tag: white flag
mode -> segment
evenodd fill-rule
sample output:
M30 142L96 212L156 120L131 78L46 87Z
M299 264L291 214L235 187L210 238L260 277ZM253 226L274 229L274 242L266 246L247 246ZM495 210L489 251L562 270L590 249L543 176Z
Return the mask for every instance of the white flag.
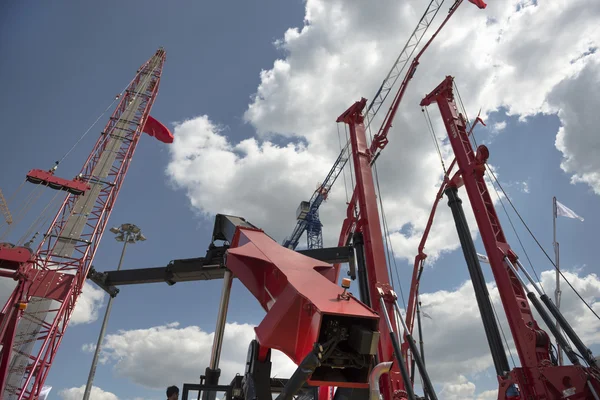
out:
M578 215L573 211L558 201L556 201L556 215L558 216L562 216L575 219L578 219L583 222L584 220L585 219Z
M478 258L480 262L481 262L489 264L489 258L485 255L478 253L477 254Z
M39 400L47 400L49 394L52 388L52 386L43 386L41 390L40 389Z

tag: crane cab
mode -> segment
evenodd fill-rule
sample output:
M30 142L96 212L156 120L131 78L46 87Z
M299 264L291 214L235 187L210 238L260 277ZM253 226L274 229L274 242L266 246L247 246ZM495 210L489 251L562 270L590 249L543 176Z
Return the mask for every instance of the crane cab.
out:
M302 201L299 206L296 212L296 216L297 220L304 220L308 214L310 210L310 203L307 201Z

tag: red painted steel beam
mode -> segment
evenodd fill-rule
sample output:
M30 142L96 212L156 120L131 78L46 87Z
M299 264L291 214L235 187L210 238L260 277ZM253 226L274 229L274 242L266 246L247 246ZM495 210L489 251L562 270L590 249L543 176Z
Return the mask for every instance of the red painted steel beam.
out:
M332 265L308 257L280 245L259 229L238 226L230 248L226 254L226 265L253 295L267 312L265 317L255 330L260 347L280 350L298 365L312 349L315 343L322 343L325 327L324 322L333 318L353 324L370 327L375 332L379 318L375 312L352 296L347 299L339 299L344 290L335 283L336 271ZM308 383L315 386L333 385L339 387L368 388L368 374L361 379L325 379L316 372Z
M437 103L455 155L460 175L471 204L479 230L490 264L519 357L521 366L512 370L506 377L499 376L499 398L505 399L507 386L514 383L518 384L523 399L545 399L563 397L562 391L569 388L575 388L575 393L568 398L591 398L591 393L586 385L586 380L593 375L588 369L580 366L553 366L549 356L549 339L547 333L541 329L534 318L525 292L514 272L504 263L505 256L514 262L517 257L507 242L487 186L484 180L485 165L490 151L482 144L474 151L470 142L465 117L459 112L455 102L453 90L453 77L447 76L436 88L421 101L421 107ZM593 385L598 386L598 379L591 379Z
M382 233L378 210L375 186L371 166L372 154L367 143L364 121L362 111L366 104L366 99L362 98L337 118L337 122L344 122L349 126L353 160L356 181L355 194L359 209L359 218L356 227L363 233L366 265L372 307L380 315L385 312L390 316L393 331L397 332L396 321L393 307L395 296L392 289L388 272ZM379 324L380 338L378 355L380 362L395 360L390 333L384 318L381 318ZM405 386L395 362L388 379L381 379L382 392L385 398L391 400L394 393L404 390ZM381 290L386 304L386 310L382 310L380 304Z
M53 174L53 171L47 171L39 169L33 169L26 175L26 180L31 183L44 185L56 190L61 190L66 191L74 195L81 195L88 191L90 187L87 183L79 179L70 180L58 177Z

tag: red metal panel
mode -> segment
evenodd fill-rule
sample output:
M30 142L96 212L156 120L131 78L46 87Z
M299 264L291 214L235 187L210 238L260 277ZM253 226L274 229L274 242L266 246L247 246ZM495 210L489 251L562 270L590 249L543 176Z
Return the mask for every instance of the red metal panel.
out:
M75 195L81 195L91 188L86 182L78 179L70 180L58 177L53 175L53 171L48 171L37 169L32 169L26 176L27 181L36 184L40 184L48 186L56 190L63 190Z
M247 228L238 228L231 248L227 251L226 265L256 298L267 312L266 316L255 330L261 346L277 349L288 355L297 365L312 350L314 343L318 342L323 315L335 315L368 319L376 321L378 317L372 310L353 297L348 300L339 300L338 296L344 290L334 283L336 271L333 266L303 255L280 245L261 231ZM340 382L338 386L349 387L365 387L365 384Z
M0 245L0 268L4 269L17 270L21 263L25 263L31 259L34 253L28 248L24 247L9 247Z
M33 276L31 287L28 292L29 296L47 298L58 301L65 299L73 283L75 275L61 273L57 271L41 270L42 271L36 270L32 273L29 274Z

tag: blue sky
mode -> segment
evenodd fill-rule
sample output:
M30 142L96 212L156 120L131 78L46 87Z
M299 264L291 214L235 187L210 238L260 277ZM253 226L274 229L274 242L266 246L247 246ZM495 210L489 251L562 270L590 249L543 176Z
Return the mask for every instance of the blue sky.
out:
M291 31L279 47L272 43L283 38L288 28L302 27L306 9L303 1L271 2L181 2L168 8L158 1L120 3L113 1L95 4L41 3L29 8L18 2L0 6L0 46L4 58L0 65L0 117L3 122L4 145L0 147L1 189L7 197L20 185L29 168L48 168L67 151L130 80L138 67L161 45L168 51L160 92L151 114L183 137L225 137L232 148L222 150L239 156L235 171L215 162L210 172L193 165L188 181L172 171L180 160L163 144L145 135L141 140L109 224L131 222L140 226L148 240L128 248L124 269L166 265L171 259L204 256L212 230L214 213L225 207L278 233L292 231L297 203L309 197L318 179L323 179L335 158L337 137L324 135L324 127L333 131L335 117L360 96L372 97L417 17L402 14L404 24L387 37L380 32L393 25L384 13L389 4L367 13L357 4L348 4L348 15L337 14L338 9L310 1L312 31ZM552 247L552 195L586 219L584 223L563 218L558 225L562 266L583 276L598 272L592 238L600 221L593 181L571 184L571 176L580 172L575 165L568 173L560 167L565 155L554 145L560 126L573 121L572 114L557 115L558 109L566 110L571 98L559 90L574 76L568 71L544 87L534 94L528 83L546 71L533 70L544 58L516 62L523 72L507 77L490 66L488 72L476 55L463 59L464 65L448 57L449 50L438 43L425 58L403 107L403 112L382 158L384 167L409 158L412 143L424 152L419 138L400 141L403 131L427 135L422 119L414 119L420 94L434 88L447 72L455 76L471 117L480 106L489 113L486 128L477 130L477 138L489 142L491 160L507 193L548 252ZM122 338L117 331L142 330L175 322L213 332L222 282L201 282L169 286L161 284L123 288L114 304L108 332ZM51 398L58 398L58 391L84 385L92 356L81 347L96 340L101 320L70 326L46 383L54 387ZM294 147L299 166L313 164L314 176L282 175L293 190L274 192L262 185L252 193L224 178L252 170L259 180L273 172L274 164L259 162L270 157L262 146L267 142L282 145L304 143L304 147ZM452 225L441 226L438 241L448 251L423 275L422 293L456 292L469 277L461 251L457 252ZM416 209L424 219L434 196L421 195L418 206L400 196L417 189L403 186L427 168L429 161L420 161L415 171L399 168L380 173L391 189L382 188L398 230L412 219L410 213ZM123 399L161 399L163 390L141 386L133 375L114 369L115 360L99 367L93 384ZM252 297L236 281L227 321L257 325L263 314ZM75 176L107 119L106 114L58 169L58 176ZM325 209L326 231L329 241L337 235L344 187L340 181ZM93 265L99 270L115 270L121 246L107 232ZM371 38L385 51L374 56L372 47L352 48L352 34L347 35L343 52L335 32L345 32L344 17L356 23L356 15L363 15L365 24L355 26L357 42ZM397 238L401 255L398 262L404 293L408 291L416 235L410 241ZM538 273L552 268L513 214L510 215ZM318 78L329 74L319 70L319 50L345 64L331 87L319 84ZM495 388L495 380L487 370L463 373L477 386L476 394ZM508 0L487 9L503 22L522 17ZM212 125L224 127L201 132L180 123L206 115ZM172 352L154 360L158 365L182 362L195 355ZM513 249L524 256L500 205L498 211ZM210 190L211 182L227 185L226 197L194 192ZM234 144L254 137L261 151L255 154ZM302 114L305 99L312 99L322 113ZM461 24L457 20L445 43L455 47ZM491 55L509 64L516 55L501 49ZM466 4L456 18L473 18L477 10ZM544 43L528 37L527 45L543 54ZM596 280L585 287L591 301L598 296ZM275 59L285 59L290 70L274 68ZM593 342L598 344L598 320L588 319L594 324ZM580 137L569 130L570 150ZM483 78L493 71L504 84ZM507 123L500 132L492 133L494 123ZM240 363L246 358L244 350L231 358ZM54 194L46 193L32 215ZM515 93L506 90L511 78L515 80ZM263 114L245 113L251 104ZM438 385L453 390L450 382L442 379ZM262 69L275 71L271 77L259 75ZM579 48L563 49L565 59ZM474 41L469 52L475 53L482 48ZM423 7L409 2L416 15ZM352 67L364 59L369 67ZM522 23L511 28L527 33ZM581 140L590 150L598 144ZM435 107L429 107L431 116L439 115ZM436 192L431 184L422 193ZM262 100L250 98L258 90ZM279 132L285 135L272 137L267 132ZM492 272L484 266L488 282ZM202 375L204 366L191 374ZM519 115L528 114L526 121L519 120ZM448 209L445 198L439 208ZM201 204L191 208L190 199ZM475 245L484 252L479 238ZM544 16L559 20L558 14ZM277 206L269 216L270 204ZM441 139L445 132L435 129ZM428 154L434 152L429 141Z

